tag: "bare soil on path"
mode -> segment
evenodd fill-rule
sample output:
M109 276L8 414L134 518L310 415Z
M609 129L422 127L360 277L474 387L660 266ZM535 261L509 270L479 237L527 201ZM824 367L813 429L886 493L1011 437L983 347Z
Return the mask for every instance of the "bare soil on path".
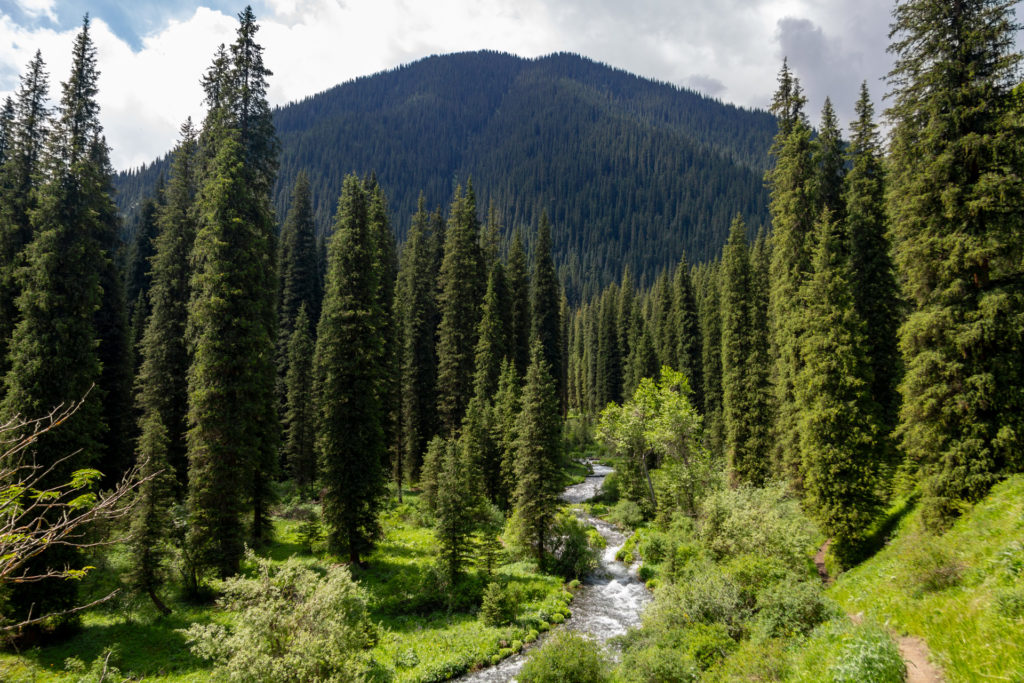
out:
M945 683L945 679L940 669L930 661L928 645L920 638L913 636L902 636L890 630L891 635L896 642L906 666L906 683ZM828 572L825 565L825 556L833 539L829 539L820 548L814 558L814 563L823 582L826 586L831 585L834 579ZM855 624L861 623L863 617L862 613L848 615Z

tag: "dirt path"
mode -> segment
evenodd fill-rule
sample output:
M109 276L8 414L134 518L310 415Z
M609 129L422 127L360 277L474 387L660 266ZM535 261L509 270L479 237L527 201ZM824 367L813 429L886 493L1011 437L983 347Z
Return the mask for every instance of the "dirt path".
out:
M906 683L945 683L945 679L940 669L930 662L928 646L922 639L912 636L901 636L894 632L890 631L891 636L897 644L901 655L906 665ZM826 586L831 585L834 580L829 574L825 566L825 556L833 540L829 539L822 546L814 557L814 563L823 582ZM849 614L850 619L856 624L861 624L863 617L863 613Z

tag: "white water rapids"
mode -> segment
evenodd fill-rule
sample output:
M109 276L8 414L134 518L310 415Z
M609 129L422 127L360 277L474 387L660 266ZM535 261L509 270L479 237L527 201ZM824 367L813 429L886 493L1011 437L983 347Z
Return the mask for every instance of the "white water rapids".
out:
M615 555L625 542L626 536L605 521L583 514L578 518L597 529L607 542L607 546L601 554L598 568L584 579L571 604L572 615L560 628L567 628L585 635L595 643L595 647L603 647L610 638L624 634L630 627L638 624L643 610L652 597L632 569L615 560ZM520 653L507 658L497 665L464 676L458 681L478 683L506 683L514 680L525 661L527 655ZM594 463L593 472L584 482L567 488L561 498L570 503L582 503L599 493L604 478L613 471L610 467Z

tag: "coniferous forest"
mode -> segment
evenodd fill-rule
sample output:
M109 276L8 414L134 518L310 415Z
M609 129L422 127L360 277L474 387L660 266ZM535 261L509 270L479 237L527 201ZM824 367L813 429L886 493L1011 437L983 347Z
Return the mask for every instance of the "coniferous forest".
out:
M888 48L895 61L882 93L863 83L847 131L827 97L820 113L809 112L799 74L783 59L768 112L747 111L564 53L531 60L494 52L436 56L273 109L259 22L249 6L201 75L205 116L182 122L175 148L146 168L115 174L99 114L97 49L88 15L74 40L70 73L56 87L38 51L0 113L0 680L446 681L804 681L1017 680L1024 676L1024 101L1014 2L900 0L892 11Z

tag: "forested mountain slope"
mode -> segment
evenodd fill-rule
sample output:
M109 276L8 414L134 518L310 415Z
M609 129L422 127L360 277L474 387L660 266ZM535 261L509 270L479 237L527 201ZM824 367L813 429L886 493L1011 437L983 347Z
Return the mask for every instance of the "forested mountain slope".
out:
M641 283L650 281L662 267L677 262L684 248L693 262L713 257L724 243L731 217L742 211L753 232L767 217L763 175L775 122L768 113L743 110L664 83L658 83L567 53L530 60L490 51L429 57L394 70L360 78L277 110L274 116L281 142L281 165L274 196L279 220L286 212L289 192L300 169L308 170L319 230L327 230L344 174L375 172L388 197L398 239L403 239L421 190L429 207L446 205L456 183L471 179L482 211L493 203L506 232L523 225L531 227L524 236L528 248L542 210L551 216L556 261L571 300L595 292L629 266ZM164 160L117 177L120 207L130 216L153 186Z

